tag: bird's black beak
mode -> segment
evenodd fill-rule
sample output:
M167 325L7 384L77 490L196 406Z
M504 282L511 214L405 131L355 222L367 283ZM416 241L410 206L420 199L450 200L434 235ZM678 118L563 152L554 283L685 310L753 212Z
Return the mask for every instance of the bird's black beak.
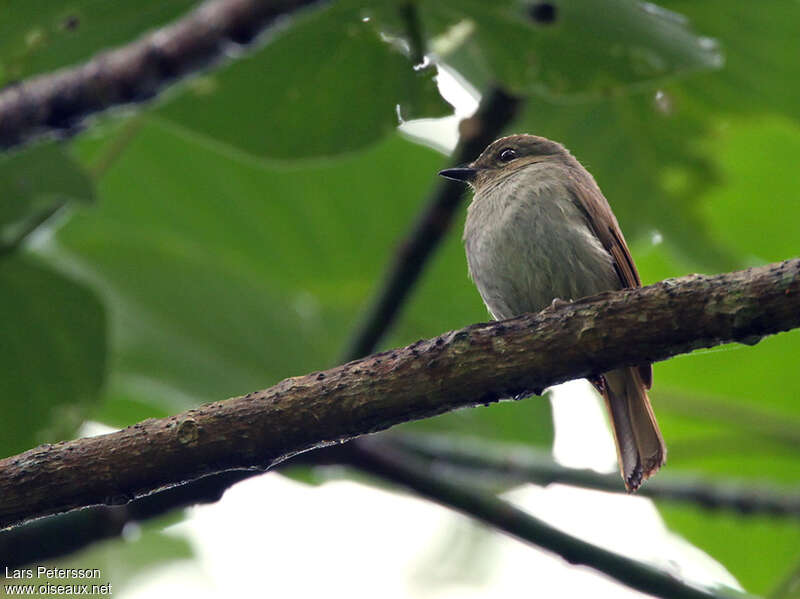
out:
M471 168L452 168L440 171L438 174L443 177L454 180L465 182L473 182L477 173L477 169Z

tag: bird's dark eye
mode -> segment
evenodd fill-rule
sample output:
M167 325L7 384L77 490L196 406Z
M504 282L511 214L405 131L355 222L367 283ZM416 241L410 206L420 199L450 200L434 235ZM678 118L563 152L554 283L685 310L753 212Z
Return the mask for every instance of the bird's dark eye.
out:
M501 150L499 154L499 159L503 162L509 162L517 157L517 153L514 149L510 148L506 148Z

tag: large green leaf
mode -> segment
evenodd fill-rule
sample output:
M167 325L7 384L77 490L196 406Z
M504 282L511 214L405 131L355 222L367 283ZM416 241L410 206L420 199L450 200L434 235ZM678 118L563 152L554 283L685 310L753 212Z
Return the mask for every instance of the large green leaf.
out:
M31 231L68 200L88 202L92 200L94 194L91 180L58 144L52 142L28 147L18 152L0 155L0 251L10 251Z
M517 131L539 134L563 142L592 173L609 201L629 242L657 234L675 252L694 268L717 271L729 270L741 264L736 256L710 237L698 197L719 179L709 155L695 146L706 133L708 115L697 113L679 100L680 89L673 86L659 93L669 96L673 106L667 111L660 110L655 93L638 93L596 102L565 105L529 98L524 116L515 126Z
M35 74L53 70L85 60L101 50L126 43L150 29L163 24L179 16L197 2L197 0L141 0L133 3L121 2L110 3L105 0L70 0L55 2L48 0L4 0L0 6L0 86Z
M104 309L92 292L26 256L14 255L0 259L0 322L3 342L0 346L0 399L3 416L0 420L0 456L8 456L42 442L62 440L73 434L95 400L104 378L106 361L106 337Z
M702 141L720 133L724 113L760 113L779 111L795 118L797 112L798 61L784 61L782 51L796 39L793 25L799 9L795 4L772 2L767 5L740 2L733 7L716 2L699 3L675 1L666 3L668 7L686 15L698 29L719 39L725 57L724 68L698 73L676 81L666 82L658 90L616 93L594 102L551 103L539 97L528 97L526 115L513 130L542 134L564 142L595 175L622 223L629 240L658 232L687 268L707 270L725 270L745 264L753 247L742 253L726 238L744 227L751 227L748 236L763 251L792 237L785 231L792 223L788 219L767 234L753 230L751 218L716 208L713 192L704 197L704 192L729 173L718 173L712 151ZM481 62L481 48L473 40L460 45L446 58L482 86L493 80L491 66ZM750 156L747 167L748 197L761 184L759 161ZM710 219L714 214L739 224L712 234ZM758 137L751 139L750 153L761 151ZM597 64L594 58L586 61L589 66ZM793 195L783 194L789 203Z
M748 591L764 596L791 573L800 557L800 524L796 520L763 516L748 516L726 513L710 513L673 504L659 505L660 512L670 527L677 529L692 543L702 548L726 567Z
M784 117L771 116L745 120L721 128L707 144L706 151L718 162L720 175L726 185L709 189L702 199L702 213L716 242L736 252L751 264L783 260L800 255L800 230L797 223L800 218L800 181L795 175L797 157L800 153L800 124Z
M613 92L581 97L559 97L538 89L526 95L523 114L505 133L536 133L563 142L595 176L621 222L629 241L658 234L686 262L710 270L729 270L739 264L738 257L709 236L702 209L695 198L718 181L713 162L699 143L714 128L713 115L687 91L689 85L717 75L715 70L703 70L681 77L630 85L617 80ZM436 44L446 54L444 59L483 91L497 83L498 69L485 60L479 38L452 31L438 39ZM616 10L632 12L627 18L644 19L652 26L685 27L686 23L650 5L628 2L594 3L590 9L582 4L553 3L558 13L577 11L581 19L591 17L600 22L604 20L593 11L608 8L609 28L619 21L610 18ZM579 59L584 70L596 69L597 77L613 77L615 63L599 50ZM638 35L632 25L618 38L603 38L615 48L611 53L621 60L625 57L624 44ZM562 42L581 47L573 42L581 34L562 29L553 34ZM652 44L670 43L669 39L652 35ZM694 46L709 46L709 40L698 38ZM581 80L588 86L593 79L585 75ZM547 63L559 66L557 57ZM497 44L502 47L504 40L498 37Z
M182 95L159 110L159 114L189 129L257 155L283 159L333 155L361 148L390 134L397 125L399 112L403 119L440 116L452 111L439 95L430 69L417 71L399 49L383 40L373 21L362 19L360 8L334 6L299 19L294 26L272 39L261 49L188 85Z
M723 63L714 40L692 32L685 18L649 3L632 0L584 0L546 3L515 1L489 3L478 0L459 0L455 2L429 2L422 5L434 33L443 33L445 24L453 25L466 19L478 50L471 59L482 63L493 79L515 92L551 97L603 97L620 89L701 69L714 69ZM554 8L543 17L540 4L548 4ZM449 53L444 53L443 59L449 62Z
M708 0L700 3L690 0L661 0L661 4L688 16L694 25L708 35L718 38L725 57L725 67L706 77L685 82L692 94L710 113L717 114L724 111L734 111L749 114L773 111L796 117L800 116L800 104L796 101L800 90L800 62L791 58L797 47L796 24L800 18L800 4L781 0L768 0L764 2L727 2L723 0Z
M183 405L265 386L282 377L330 365L362 301L368 295L396 238L414 209L440 160L432 153L396 138L359 157L302 168L271 167L253 158L215 146L203 146L162 120L150 120L98 183L102 201L92 209L79 212L59 233L59 240L101 278L116 324L117 374L153 380L191 395ZM96 143L113 144L117 134L104 138L83 138L80 150L84 156L95 156ZM390 170L405 183L408 194L384 177Z
M59 232L59 238L102 289L114 322L112 393L104 412L118 424L128 418L161 413L267 386L282 378L333 364L364 305L371 296L397 241L405 232L442 163L436 154L394 136L363 155L301 168L273 167L238 153L226 153L217 146L202 147L164 121L150 120L99 182L100 204L81 212ZM466 275L463 251L456 235L436 261L435 288L424 289L422 297L438 296L428 302L412 304L391 343L401 343L486 318L485 310ZM475 423L459 428L476 435L488 427L513 440L550 441L553 432L547 402L536 400L481 410L467 418ZM113 144L116 132L107 137L84 138L78 149L86 160L102 155L99 145Z

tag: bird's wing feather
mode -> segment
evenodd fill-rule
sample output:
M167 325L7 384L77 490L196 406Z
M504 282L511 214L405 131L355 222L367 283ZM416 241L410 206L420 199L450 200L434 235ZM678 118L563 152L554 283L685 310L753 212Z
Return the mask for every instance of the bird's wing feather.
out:
M632 288L641 287L641 280L617 220L605 198L599 188L593 180L584 181L573 175L574 184L573 188L579 205L586 215L588 223L604 247L611 255L614 261L614 267L619 277L622 288ZM652 384L652 365L644 365L639 367L640 377L648 390Z

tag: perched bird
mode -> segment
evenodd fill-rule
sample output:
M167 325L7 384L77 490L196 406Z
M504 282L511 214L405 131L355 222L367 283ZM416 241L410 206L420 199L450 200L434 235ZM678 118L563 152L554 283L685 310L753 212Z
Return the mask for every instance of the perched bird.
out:
M555 301L576 299L605 291L641 286L640 278L616 218L591 174L559 143L534 135L515 135L499 139L489 145L477 159L466 167L443 170L439 175L468 183L474 188L474 197L469 207L463 236L470 275L493 318L506 319L523 313L540 311ZM665 462L666 449L646 391L652 385L652 367L648 364L609 371L592 381L605 399L616 443L621 473L627 490L634 491Z

